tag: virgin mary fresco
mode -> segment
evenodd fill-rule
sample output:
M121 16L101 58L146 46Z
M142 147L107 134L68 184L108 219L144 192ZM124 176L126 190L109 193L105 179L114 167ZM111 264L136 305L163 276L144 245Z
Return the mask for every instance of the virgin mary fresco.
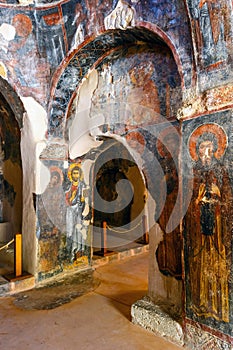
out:
M199 126L193 132L189 140L189 149L190 155L194 163L193 174L193 194L185 219L186 245L186 250L188 265L186 280L190 290L188 294L187 303L187 308L193 312L197 317L212 318L218 321L229 322L229 288L231 261L231 212L232 193L227 169L220 163L227 147L227 137L223 129L217 124L211 123Z

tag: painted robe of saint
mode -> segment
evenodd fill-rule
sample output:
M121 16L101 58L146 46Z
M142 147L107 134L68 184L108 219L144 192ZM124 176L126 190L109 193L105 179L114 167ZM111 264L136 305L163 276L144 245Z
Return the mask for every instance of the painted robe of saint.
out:
M59 167L55 166L51 166L49 169L50 173L50 181L46 189L38 198L38 209L39 207L38 216L41 229L41 232L38 232L38 237L45 238L49 235L50 236L55 233L58 233L59 229L62 233L64 229L65 217L66 212L65 203L64 192L62 187L63 175L62 171Z
M202 56L203 65L208 66L226 60L227 56L227 50L230 43L229 42L231 29L230 8L230 3L225 0L189 0L189 4L191 16L193 19L193 26L196 36L197 48L199 52Z
M66 218L67 234L67 249L69 257L71 262L77 260L75 259L84 255L85 245L85 239L84 237L85 233L83 230L83 213L85 206L85 199L83 195L83 191L86 186L83 179L83 173L79 163L74 163L69 166L68 172L68 177L70 181L69 185L66 189L65 194L67 206Z
M163 203L163 207L159 216L158 222L163 233L163 239L159 244L156 253L159 269L165 275L174 277L180 279L182 274L181 253L182 247L182 243L179 225L177 226L174 222L173 228L171 232L167 232L167 226L172 214L177 199L179 187L178 180L177 164L179 148L179 135L174 127L170 127L163 130L159 138L161 141L157 142L157 147L159 152L162 157L160 164L163 170L162 184L160 183L160 189L166 187L166 193L160 193L159 200L157 203L157 209L160 210L160 203Z
M186 246L187 258L189 262L189 266L187 279L190 290L190 300L187 305L197 316L206 318L209 317L219 321L229 322L229 285L231 262L231 230L230 225L231 215L230 211L232 198L229 177L226 169L220 164L219 160L222 156L226 147L227 139L223 129L215 124L206 124L196 129L191 136L189 145L191 154L195 162L194 173L193 194L189 208L185 218Z

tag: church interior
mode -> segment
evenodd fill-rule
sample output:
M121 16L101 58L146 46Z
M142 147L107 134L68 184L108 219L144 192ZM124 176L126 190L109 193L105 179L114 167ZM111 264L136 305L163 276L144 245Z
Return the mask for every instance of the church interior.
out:
M134 261L136 254L140 265L133 269L135 290L143 272L147 277L147 285L143 295L137 294L139 300L131 300L129 319L136 325L164 338L180 348L204 350L231 350L233 346L233 241L232 223L233 173L232 131L233 111L233 2L228 0L0 0L0 301L24 291L34 290L49 283L56 283L66 276L75 276L101 269L103 275L114 259Z

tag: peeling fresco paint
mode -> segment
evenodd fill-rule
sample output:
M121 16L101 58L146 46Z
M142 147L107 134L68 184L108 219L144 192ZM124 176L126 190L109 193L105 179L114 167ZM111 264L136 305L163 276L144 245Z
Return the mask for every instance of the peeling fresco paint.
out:
M186 274L186 314L188 318L232 336L232 329L231 325L233 321L232 298L232 242L231 238L232 200L232 173L231 152L232 146L231 133L232 113L229 111L184 122L183 129L185 136L185 143L190 151L190 159L184 159L183 172L188 175L187 166L193 162L194 187L191 201L184 222ZM185 196L188 190L189 183L185 181L183 188L186 189Z
M0 48L3 51L2 60L8 71L4 75L12 85L16 86L19 94L23 96L33 96L40 103L46 106L48 100L49 94L50 79L55 70L59 65L67 54L69 50L84 42L87 37L99 34L104 29L104 18L107 18L115 7L117 3L103 2L99 3L82 1L78 3L73 0L56 5L53 5L51 1L51 6L43 7L30 6L20 7L0 6L0 25L4 27L8 26L12 26L12 34L14 30L16 34L14 37L4 37L7 31L3 30ZM85 76L84 64L90 68L100 56L103 39L106 43L111 39L107 36L102 38L101 37L90 46L86 47L87 51L91 52L92 58L86 59L89 57L84 53L83 59L79 56L78 61L82 72L81 77ZM123 8L131 9L135 15L135 19L140 18L140 21L148 22L149 19L145 11L142 15L146 18L141 18L140 11L142 11L141 7L136 8L138 4L134 2L131 3L123 2ZM170 39L175 42L178 36L177 30L180 26L185 28L185 35L182 41L186 40L188 31L187 26L187 22L174 21L173 25L169 27L169 31L174 31L174 36ZM189 66L191 69L191 48L188 49L189 41L184 44L183 54L181 56L183 62L190 60ZM162 17L158 15L160 6L158 3L158 11L153 3L153 15L157 18L156 23L164 30L164 23L159 23ZM181 12L184 19L185 12L184 8L178 6L172 9L176 14ZM101 52L104 54L107 47L104 44L105 50ZM127 12L124 17L127 23ZM19 62L16 67L14 62ZM59 100L57 95L54 100ZM38 5L44 3L38 1ZM177 50L180 43L177 42ZM151 18L153 24L155 20ZM25 29L20 31L20 27ZM108 44L109 49L112 44ZM72 95L67 95L69 99ZM120 45L120 41L116 43ZM23 56L25 60L21 60Z
M0 80L1 94L1 142L8 171L5 175L9 184L8 202L14 203L15 184L10 179L18 171L21 175L20 151L18 147L21 128L23 137L21 143L25 169L24 190L27 199L25 216L32 214L25 221L32 232L31 236L26 237L26 264L39 280L53 276L67 268L88 266L91 258L89 241L91 237L88 214L89 196L80 195L90 182L91 165L85 176L85 184L73 185L69 168L79 163L85 152L84 148L88 150L87 160L94 162L96 158L96 147L103 143L95 138L98 134L118 138L127 145L136 142L140 152L140 170L144 172L150 191L149 196L153 203L153 222L157 221L163 231L158 248L154 241L156 253L153 264L157 263L161 273L155 270L164 294L169 297L169 288L176 285L179 293L181 270L181 239L179 229L166 234L165 228L177 196L177 187L180 174L176 167L177 157L171 160L159 143L159 133L163 131L163 118L175 127L177 118L182 126L183 148L190 150L190 157L181 160L194 168L195 178L191 204L184 221L186 307L184 311L187 343L190 347L204 349L208 347L230 349L232 342L232 241L228 221L231 217L232 193L232 137L231 132L232 110L209 115L224 108L232 108L232 2L228 0L214 1L120 0L108 1L66 0L58 2L54 0L19 0L0 1L0 75L13 87L11 92ZM225 133L217 146L224 149L224 154L217 153L204 139L199 155L210 152L214 163L203 165L198 159L194 139L204 124L213 135L217 127ZM85 118L86 138L82 139L83 150L76 139L76 129L82 131L78 113L83 105L86 109ZM166 184L168 192L163 208L154 204L162 199L157 184ZM68 203L66 196L72 188L80 194L78 203ZM101 115L101 124L89 134L90 129L88 124L97 115ZM17 92L21 96L27 113L22 117L24 109L17 103L12 91ZM79 218L72 216L71 212L76 204L80 204ZM183 167L184 190L189 169ZM11 96L11 111L6 106L6 94ZM35 209L30 201L33 192L36 199ZM158 177L157 171L159 165L164 176ZM210 183L205 183L204 174L208 177ZM116 180L111 173L111 184ZM98 183L100 190L104 187L103 183ZM86 96L88 103L82 103ZM224 144L225 134L228 142Z

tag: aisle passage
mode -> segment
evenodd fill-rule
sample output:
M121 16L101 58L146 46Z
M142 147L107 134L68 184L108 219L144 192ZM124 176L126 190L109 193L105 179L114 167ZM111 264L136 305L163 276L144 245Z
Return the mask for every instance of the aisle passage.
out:
M34 350L93 350L110 350L114 349L137 350L176 350L180 348L130 322L130 306L135 301L146 295L147 287L148 252L103 266L98 267L94 273L94 277L100 280L94 290L83 295L70 302L50 310L25 310L14 305L15 297L0 297L0 349L23 350L27 349ZM28 296L27 291L23 295L25 305ZM40 298L44 297L42 290Z

